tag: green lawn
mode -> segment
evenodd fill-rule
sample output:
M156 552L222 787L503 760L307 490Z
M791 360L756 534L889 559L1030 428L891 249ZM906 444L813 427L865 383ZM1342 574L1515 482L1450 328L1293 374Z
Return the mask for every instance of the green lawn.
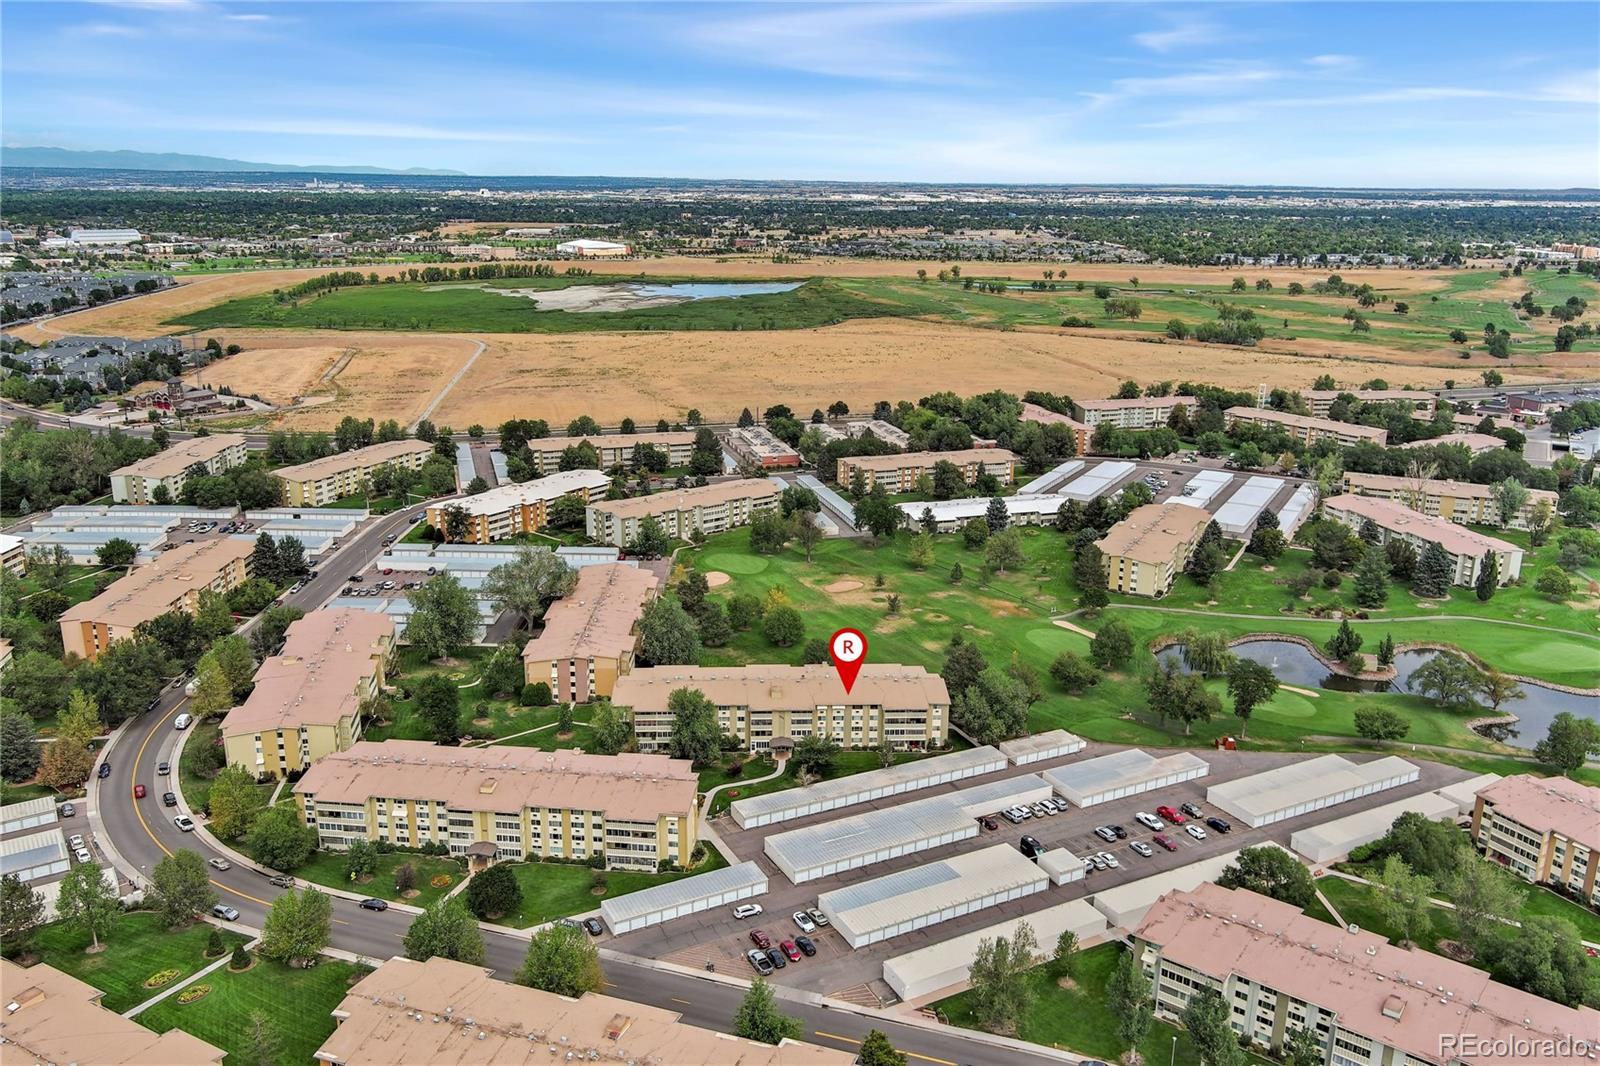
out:
M18 578L18 597L23 600L45 589L53 589L62 593L72 605L91 598L95 595L97 584L95 577L103 574L108 581L122 574L121 568L109 570L98 565L67 564L59 576L46 576L41 572L26 574Z
M1559 918L1568 922L1578 929L1581 939L1600 944L1600 912L1565 898L1546 888L1514 878L1512 882L1523 898L1519 917L1545 916ZM1338 869L1370 879L1381 869L1382 862L1372 862L1360 864L1345 862L1338 864ZM1454 901L1448 885L1440 885L1433 891L1434 897L1443 900Z
M306 865L293 871L294 876L314 883L391 901L402 901L418 907L427 907L450 891L465 875L464 863L454 859L403 852L393 852L377 856L377 873L368 882L350 882L345 875L345 854L333 851L316 851ZM395 888L394 870L408 862L416 872L416 896L404 899ZM451 877L450 884L435 887L430 883L435 876Z
M152 912L140 911L120 916L103 942L104 950L94 954L84 953L92 939L86 934L61 922L40 929L36 948L42 961L104 991L103 1004L107 1009L120 1013L158 994L162 986L147 989L143 983L153 975L169 969L180 971L174 981L181 980L215 960L203 957L212 926L198 921L176 931L169 929L161 917ZM224 930L223 937L228 950L247 938Z
M523 903L517 913L497 920L503 924L517 928L524 928L567 916L597 909L603 900L628 894L695 874L705 873L728 865L727 861L715 847L706 843L706 857L693 870L659 874L625 871L599 871L586 866L558 863L528 862L510 866L522 891Z
M191 734L187 739L177 769L179 787L191 810L202 811L208 806L211 778L200 774L201 755L207 748L221 743L220 720L201 720L190 726Z
M278 1041L277 1063L312 1064L316 1050L337 1027L332 1015L350 987L368 971L350 963L324 957L310 970L292 969L273 960L259 960L251 969L235 975L224 967L202 980L212 991L192 1004L180 1005L171 997L139 1015L140 1023L160 1033L177 1028L229 1052L229 1062L256 1062L257 1047L252 1043L252 1014L265 1015Z

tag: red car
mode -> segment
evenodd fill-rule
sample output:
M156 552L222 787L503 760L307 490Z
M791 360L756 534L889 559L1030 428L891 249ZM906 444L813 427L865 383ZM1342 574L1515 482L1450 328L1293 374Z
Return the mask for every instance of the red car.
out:
M1170 838L1163 834L1158 834L1152 838L1153 842L1168 852L1177 851L1177 846Z
M1181 825L1187 820L1183 814L1175 808L1168 806L1161 806L1156 809L1157 816L1174 825Z
M147 793L146 786L142 784L135 784L133 791L134 797L137 799L141 799L145 797Z
M780 944L780 948L790 961L795 962L799 962L802 956L800 951L794 942L789 940L785 940Z
M749 936L752 942L759 948L765 950L770 948L772 943L770 938L763 930L755 929L750 932Z

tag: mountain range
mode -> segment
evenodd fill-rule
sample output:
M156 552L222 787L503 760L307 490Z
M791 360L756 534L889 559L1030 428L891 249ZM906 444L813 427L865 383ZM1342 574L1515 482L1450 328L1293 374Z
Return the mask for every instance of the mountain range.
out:
M163 171L294 173L320 173L388 175L463 176L463 171L423 168L395 169L355 165L301 165L262 163L210 156L175 153L156 153L125 150L77 150L39 146L7 146L0 150L0 163L8 167L32 167Z

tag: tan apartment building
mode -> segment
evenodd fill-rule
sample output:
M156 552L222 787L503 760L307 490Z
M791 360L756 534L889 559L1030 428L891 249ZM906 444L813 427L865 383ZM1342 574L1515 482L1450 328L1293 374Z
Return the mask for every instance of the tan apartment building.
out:
M1522 549L1508 542L1481 534L1441 517L1419 513L1393 500L1344 493L1323 502L1324 515L1358 532L1365 521L1371 520L1378 529L1381 543L1397 537L1409 543L1420 556L1430 543L1438 543L1452 560L1453 584L1470 587L1475 585L1485 555L1493 552L1498 566L1498 584L1503 586L1519 577L1523 556Z
M603 498L611 480L598 470L582 469L559 472L524 483L509 483L465 498L430 504L426 512L428 523L442 534L446 533L446 508L459 507L468 515L468 532L461 542L487 544L518 534L535 532L547 525L550 504L565 496L575 496L586 502Z
M764 426L755 425L748 427L737 427L728 431L724 440L727 451L739 464L763 470L799 467L800 463L800 454L784 442Z
M1072 405L1076 420L1086 425L1090 431L1102 424L1133 430L1142 430L1166 427L1174 410L1180 406L1192 409L1195 401L1192 397L1170 396L1074 401Z
M1596 882L1600 864L1600 789L1562 777L1542 778L1515 774L1478 791L1471 823L1471 838L1487 858L1507 867L1524 880L1564 889L1593 906L1600 906L1600 882Z
M1458 445L1466 448L1474 457L1490 452L1506 448L1506 441L1497 436L1473 432L1456 432L1442 435L1438 437L1405 443L1398 447L1410 449L1447 445Z
M1009 450L997 448L975 448L955 451L935 452L914 452L880 455L842 457L837 460L837 480L841 486L851 486L857 470L861 471L868 492L880 484L890 494L912 491L922 476L931 476L935 465L941 462L949 462L957 467L965 484L974 485L980 476L987 473L997 478L1002 485L1012 485L1017 457Z
M351 608L315 610L289 625L283 650L263 662L254 675L255 686L243 704L227 712L221 727L227 764L241 767L259 777L283 777L303 769L330 753L346 750L362 736L362 709L382 688L396 639L395 622L384 614Z
M27 544L22 538L14 535L0 533L0 568L17 575L24 574L27 562L26 556Z
M1326 418L1333 403L1342 395L1352 395L1362 403L1391 403L1409 405L1415 418L1431 419L1438 399L1432 393L1421 391L1389 389L1356 389L1344 390L1336 389L1331 390L1308 390L1303 395L1313 416Z
M251 540L225 537L184 544L164 553L112 583L98 596L70 607L59 619L65 652L93 661L113 642L130 637L139 624L171 611L180 610L192 613L198 608L201 591L207 589L223 594L248 579L248 560L255 546Z
M1395 947L1379 934L1324 923L1289 904L1244 890L1231 890L1207 883L1194 890L1168 892L1153 905L1130 938L1131 949L1154 984L1155 1010L1159 1018L1176 1021L1197 991L1209 988L1221 994L1236 1034L1261 1048L1282 1049L1291 1034L1301 1030L1313 1031L1328 1066L1463 1066L1572 1062L1586 1057L1582 1043L1600 1037L1600 1013L1589 1007L1570 1008L1490 979L1487 972L1432 952Z
M687 867L696 842L697 777L689 761L648 754L602 755L498 745L455 749L420 741L390 740L381 742L362 741L317 760L294 787L303 823L317 831L321 848L344 849L356 838L416 847L426 843L444 844L453 855L481 862L549 858L588 860L603 853L606 868L653 872L663 860Z
M420 963L397 955L363 977L332 1012L338 1026L315 1053L315 1060L335 1066L393 1066L402 1062L436 1066L542 1066L547 1063L604 1062L642 1066L849 1066L857 1060L854 1051L839 1051L786 1038L776 1044L761 1043L684 1023L679 1012L663 1007L589 992L575 999L492 978L490 969L437 956Z
M155 503L156 489L165 487L170 502L176 502L188 477L197 472L213 476L242 465L247 457L246 438L240 434L212 434L181 441L154 455L115 470L110 475L114 503L144 505Z
M1205 509L1170 503L1139 506L1096 543L1103 553L1110 591L1128 595L1160 597L1165 595L1185 568L1211 519Z
M847 694L832 664L799 666L760 664L738 667L663 666L636 669L619 679L612 695L614 705L631 708L636 738L642 751L665 748L674 718L667 704L673 691L686 688L698 690L716 706L721 732L737 738L751 751L765 751L808 735L824 736L847 748L875 748L886 738L895 750L926 750L942 746L946 740L950 698L943 679L919 666L867 663Z
M1278 429L1308 445L1324 439L1331 439L1347 447L1364 441L1383 446L1387 444L1387 431L1381 428L1358 425L1324 418L1299 415L1271 409L1237 406L1228 409L1225 414L1228 425L1249 424Z
M545 614L543 630L525 645L522 653L526 683L547 682L557 702L580 703L612 695L617 678L632 669L638 638L636 625L647 604L656 595L660 582L653 572L622 563L587 566L578 571L578 581L571 594L552 604Z
M384 465L411 470L419 469L433 452L433 446L426 441L402 440L376 444L331 455L304 463L275 470L272 474L284 483L285 504L289 506L321 506L361 491L373 471Z
M1075 443L1075 452L1079 457L1087 454L1090 439L1093 431L1088 425L1077 420L1032 403L1023 402L1021 420L1038 422L1042 425L1065 425L1071 430Z
M1493 486L1440 479L1413 479L1399 476L1346 472L1345 485L1351 493L1395 501L1413 510L1460 524L1501 526L1501 515L1493 497ZM1554 509L1559 498L1553 491L1529 489L1527 501L1506 525L1514 529L1527 529L1535 510L1544 502Z
M527 444L539 473L545 474L557 471L564 451L569 447L586 442L595 448L599 455L599 469L603 471L618 465L630 466L636 445L649 445L667 454L669 468L688 466L695 438L694 431L669 431L627 434L592 435L583 437L549 437L529 440Z
M637 540L640 522L647 517L654 517L670 537L688 540L695 532L708 535L749 524L755 514L778 507L780 488L770 481L763 478L737 480L621 500L590 503L586 513L586 533L595 542L626 548Z

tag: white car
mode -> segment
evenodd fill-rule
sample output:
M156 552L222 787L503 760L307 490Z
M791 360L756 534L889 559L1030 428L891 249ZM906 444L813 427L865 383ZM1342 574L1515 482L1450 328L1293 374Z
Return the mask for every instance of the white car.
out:
M79 850L85 848L85 841L82 835L75 834L68 838L69 845L75 850Z
M208 864L213 868L219 871L225 871L231 869L231 864L227 859L216 857L207 860Z
M1135 819L1147 828L1153 831L1159 832L1165 829L1165 823L1154 816L1145 812L1136 812Z
M174 818L174 823L177 828L184 832L193 832L195 827L194 821L188 815L179 815Z
M1108 852L1102 852L1098 855L1105 863L1108 868L1117 869L1120 865L1116 857Z
M793 914L793 920L797 927L804 933L809 933L814 932L816 928L816 924L804 910Z
M79 847L74 851L74 856L79 863L89 863L93 860L90 852L85 848Z
M1184 830L1188 835L1197 840L1202 840L1206 839L1207 835L1206 831L1198 825L1193 823L1189 823L1184 826Z
M764 909L758 904L750 903L748 904L742 904L735 907L733 913L736 919L743 919L761 915Z

